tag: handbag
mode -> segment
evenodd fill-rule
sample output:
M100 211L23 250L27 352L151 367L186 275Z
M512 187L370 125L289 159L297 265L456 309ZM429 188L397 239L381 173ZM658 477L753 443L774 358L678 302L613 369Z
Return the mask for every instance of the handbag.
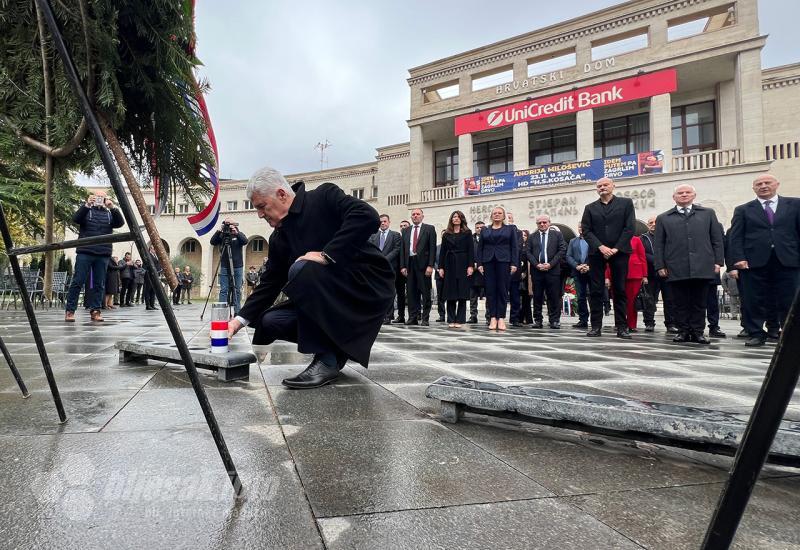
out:
M643 312L649 309L653 309L655 305L653 297L651 294L647 283L642 283L635 299L635 307L636 311Z

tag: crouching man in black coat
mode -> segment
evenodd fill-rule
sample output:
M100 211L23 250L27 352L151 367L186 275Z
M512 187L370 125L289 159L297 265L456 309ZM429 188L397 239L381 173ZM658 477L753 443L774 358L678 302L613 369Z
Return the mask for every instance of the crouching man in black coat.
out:
M367 367L371 348L394 297L394 273L389 263L379 250L367 241L379 226L378 213L365 202L348 195L332 183L325 183L308 192L301 181L291 187L278 171L264 167L254 174L248 184L246 193L260 217L275 229L269 239L269 257L259 283L229 326L229 337L250 323L255 325L253 344L269 344L278 339L296 342L300 353L315 354L312 362L301 374L281 382L291 388L314 388L333 381L349 358ZM289 300L274 304L281 291Z

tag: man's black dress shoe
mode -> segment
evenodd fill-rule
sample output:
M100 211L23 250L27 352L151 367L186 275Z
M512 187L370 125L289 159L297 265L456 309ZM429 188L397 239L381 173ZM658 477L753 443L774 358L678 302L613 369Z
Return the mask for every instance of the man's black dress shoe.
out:
M593 328L587 332L586 336L591 337L600 337L602 333L602 329L600 328Z
M405 325L409 326L414 325L418 325L419 323L417 319L416 318L412 318L410 319L404 323Z
M467 320L467 324L477 324L477 318L475 317L471 317Z
M429 326L429 322L426 318L425 320L422 320L419 324L422 326Z
M560 323L551 323L550 325L549 323L549 328L555 330L559 330L561 327Z
M572 327L576 329L584 329L588 328L588 324L587 323L579 322L572 325Z
M709 345L711 342L702 334L698 334L694 333L690 335L690 341L698 344Z
M688 333L684 332L680 332L673 338L672 342L683 343L688 342L690 341L690 337Z
M391 321L392 324L405 324L405 318L401 317L399 317L396 319Z
M749 339L750 338L750 334L749 333L746 329L742 329L737 335L737 338L745 338Z
M745 343L745 346L750 347L759 347L765 345L766 337L762 335L751 336Z
M638 331L638 329L636 328L628 328L628 331L631 333L637 333Z
M336 379L339 374L339 368L336 366L330 366L315 357L307 368L295 377L285 379L281 382L284 386L295 389L306 389L319 387L329 383Z
M513 322L511 324L512 327L519 328L523 327L523 324L517 321Z
M669 334L680 334L680 330L676 327L672 326L668 326L666 330L666 333Z
M383 322L383 325L391 325L392 323L393 322L389 319L385 319Z
M446 320L442 317L440 317L436 319L437 324L438 323L444 323L445 321Z
M625 328L621 328L617 329L617 336L618 338L627 339L632 339L632 337L630 333L628 328L627 327Z
M543 327L543 323L539 321L535 322L531 325L531 328L536 329L542 329Z
M654 332L655 329L654 325L646 325L645 328L645 332L651 333Z
M717 327L718 328L709 329L709 337L716 338L726 338L726 334Z
M776 341L779 340L780 336L780 331L778 330L768 330L767 333L767 339L772 341Z

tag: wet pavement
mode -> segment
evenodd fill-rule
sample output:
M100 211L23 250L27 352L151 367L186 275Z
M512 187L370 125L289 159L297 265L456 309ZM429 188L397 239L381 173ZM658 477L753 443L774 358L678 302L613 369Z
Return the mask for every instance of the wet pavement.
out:
M454 330L436 322L430 327L385 326L374 348L370 369L348 364L336 384L304 392L280 387L280 380L301 370L310 360L286 342L270 346L262 364L251 366L250 380L225 383L203 370L201 377L245 487L245 497L237 502L183 367L171 364L121 365L113 345L118 339L169 337L160 312L146 312L140 307L107 312L105 324L93 324L82 314L74 325L64 325L60 310L39 312L39 321L69 419L61 426L22 312L0 311L0 330L32 395L24 400L3 361L0 370L0 548L575 548L698 548L731 463L730 458L475 415L453 425L438 421L439 403L424 396L426 387L441 375L526 385L750 413L774 348L745 349L734 320L722 322L730 337L706 347L675 345L659 326L655 334L637 333L632 341L621 341L610 334L595 340L567 327L560 331L516 329L490 334L483 325ZM800 548L800 534L795 517L800 506L800 469L767 466L757 486L735 541L736 548ZM184 335L200 345L207 345L207 322L199 321L200 305L176 309ZM796 395L786 418L800 421L800 395ZM249 351L247 336L240 334L231 347Z

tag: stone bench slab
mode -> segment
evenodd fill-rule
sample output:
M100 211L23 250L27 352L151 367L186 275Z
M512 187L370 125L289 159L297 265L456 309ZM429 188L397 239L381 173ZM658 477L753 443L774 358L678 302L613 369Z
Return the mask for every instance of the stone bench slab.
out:
M636 434L651 434L664 441L683 442L735 449L742 440L749 416L730 412L635 400L524 386L506 386L466 379L441 377L427 388L425 396L442 401L441 416L444 421L456 423L465 410L489 415L520 416L533 421L543 421L597 428L607 433L612 432L633 439L640 439ZM771 448L771 454L795 459L800 457L800 422L783 421Z
M249 379L250 364L257 362L254 354L246 352L229 352L222 354L211 353L207 347L188 345L193 360L196 367L216 371L218 380L224 381L243 380ZM151 340L138 340L134 341L117 341L114 347L119 350L120 363L145 362L149 359L184 364L175 343Z

